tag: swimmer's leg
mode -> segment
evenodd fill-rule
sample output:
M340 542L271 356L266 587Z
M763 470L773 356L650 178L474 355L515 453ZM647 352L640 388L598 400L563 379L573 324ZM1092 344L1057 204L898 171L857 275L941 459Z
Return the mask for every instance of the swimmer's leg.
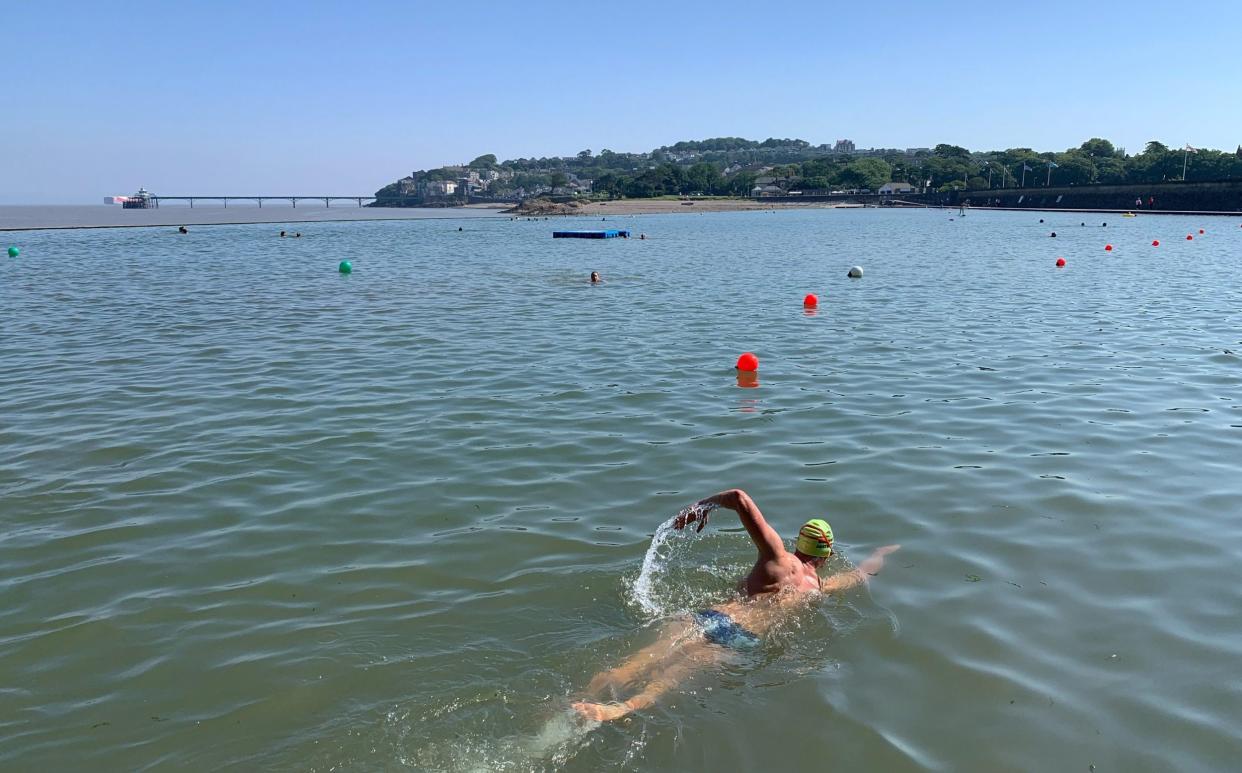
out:
M621 689L635 682L648 672L659 666L666 660L676 655L679 641L698 633L689 621L675 621L664 625L655 642L641 649L629 657L619 666L596 675L589 683L587 691L599 694L604 688Z
M623 702L606 704L584 701L572 703L573 708L586 717L598 721L608 721L622 717L633 711L642 709L654 703L658 698L678 685L694 672L706 665L719 660L724 650L701 639L684 642L677 648L676 657L661 658L651 669L652 676L641 691Z

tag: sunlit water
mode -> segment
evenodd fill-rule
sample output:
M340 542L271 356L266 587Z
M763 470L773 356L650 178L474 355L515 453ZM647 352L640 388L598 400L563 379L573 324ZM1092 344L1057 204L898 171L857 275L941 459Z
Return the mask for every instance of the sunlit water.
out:
M269 225L8 234L23 253L0 264L0 768L18 770L266 769L271 770L766 770L776 765L845 770L1227 770L1242 760L1242 523L1236 515L1242 496L1242 230L1235 221L1145 216L1080 226L1082 216L940 211L813 211L644 217L613 221L647 240L551 240L563 221L311 223L300 240L276 239ZM728 598L755 555L734 514L721 509L704 532L652 536L679 508L731 485L745 488L786 538L812 515L832 523L845 564L888 542L903 545L869 586L829 598L629 721L601 725L577 720L568 707L593 675L653 640L661 617ZM741 388L731 365L743 350L761 357L757 388ZM817 314L801 309L806 292L820 295Z

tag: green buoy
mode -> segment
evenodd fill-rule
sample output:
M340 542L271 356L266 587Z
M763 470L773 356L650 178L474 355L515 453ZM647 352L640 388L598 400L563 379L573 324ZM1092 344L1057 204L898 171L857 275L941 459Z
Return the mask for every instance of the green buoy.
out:
M340 262L338 269L340 274L348 274L352 273L352 264L349 260L344 260Z
M7 251L10 258L15 258L19 256L20 252L19 248L15 246L10 246Z

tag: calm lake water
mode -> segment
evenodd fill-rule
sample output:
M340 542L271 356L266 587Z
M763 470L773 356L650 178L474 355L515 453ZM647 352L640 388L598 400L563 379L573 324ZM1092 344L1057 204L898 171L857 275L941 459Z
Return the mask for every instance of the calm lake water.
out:
M776 764L838 770L1208 771L1235 769L1242 756L1242 518L1242 230L1236 220L1145 216L1080 226L1081 214L807 210L613 218L647 240L551 240L552 228L597 226L589 221L419 221L307 224L302 240L278 239L270 226L29 232L4 237L23 253L0 264L0 768L15 770L570 770L765 770ZM762 647L703 673L629 721L590 726L567 710L592 675L653 640L659 619L633 590L655 529L684 505L732 485L745 488L786 538L809 516L829 519L845 559L859 560L880 544L902 544L870 586L825 599L765 638ZM674 537L652 592L669 614L727 599L754 552L733 514L720 510L702 535ZM758 388L740 388L731 365L747 349L761 357ZM806 292L820 294L818 314L801 309Z

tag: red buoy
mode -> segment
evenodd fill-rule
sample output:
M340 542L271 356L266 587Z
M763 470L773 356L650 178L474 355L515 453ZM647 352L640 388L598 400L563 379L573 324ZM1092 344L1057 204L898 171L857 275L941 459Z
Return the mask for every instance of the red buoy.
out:
M1105 251L1112 251L1114 247L1110 244L1106 244L1105 248Z
M1186 240L1193 240L1193 235L1189 234L1188 234L1186 238Z
M1067 264L1063 257L1058 257L1056 261L1056 267L1063 267Z
M811 293L806 295L803 303L804 307L809 308L813 308L817 307L818 303L818 299L815 294Z
M750 352L746 352L739 356L736 366L737 370L745 372L753 372L757 371L759 364L757 356Z
M1199 229L1198 233L1201 235L1205 234L1205 230L1203 229Z
M1159 240L1153 240L1152 245L1154 247L1158 247L1160 243Z

